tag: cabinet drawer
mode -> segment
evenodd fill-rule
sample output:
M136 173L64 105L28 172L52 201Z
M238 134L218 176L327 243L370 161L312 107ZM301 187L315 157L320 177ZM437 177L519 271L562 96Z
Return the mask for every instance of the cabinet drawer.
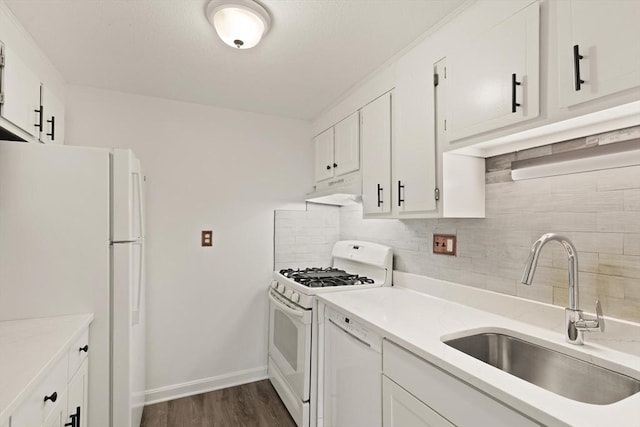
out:
M88 355L89 347L88 348L89 340L89 333L87 328L80 337L74 342L69 349L68 354L69 367L68 372L68 379L71 379L82 363L86 359Z
M402 348L390 342L385 340L383 344L383 373L438 413L457 426L463 427L468 426L489 425L496 427L539 426L535 422L442 370Z
M65 356L60 359L49 372L45 379L38 384L35 389L24 401L11 418L11 427L29 427L40 426L51 413L62 404L66 407L63 401L66 395L67 381L68 358ZM55 394L55 403L51 400L44 401L45 396L51 396Z

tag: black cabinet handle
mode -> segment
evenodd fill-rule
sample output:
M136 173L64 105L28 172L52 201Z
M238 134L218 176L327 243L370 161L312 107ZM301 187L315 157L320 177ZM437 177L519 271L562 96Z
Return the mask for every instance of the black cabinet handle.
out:
M49 396L45 396L44 398L44 402L46 402L49 400L52 402L56 402L58 396L56 391Z
M51 133L47 133L46 135L51 137L51 141L54 141L55 139L55 116L52 116L51 119L46 121L51 124Z
M87 353L89 348L89 346L87 345L84 346L79 348L79 352L83 352Z
M580 60L585 57L579 53L579 45L574 45L573 48L574 70L575 82L575 91L581 91L581 85L586 82L581 79L580 70Z
M72 422L64 424L65 427L69 426L70 427L80 427L81 423L80 418L80 408L79 405L76 409L76 413L70 415L71 421Z
M44 120L43 115L44 117L44 109L42 105L41 105L39 109L34 110L34 112L38 113L38 120L39 122L34 125L41 132L43 131L44 123L43 125Z
M331 168L330 164L329 166L328 164L326 167L327 170L330 170Z
M403 198L403 191L405 186L401 184L401 182L399 179L398 184L398 207L400 207L405 200Z
M338 167L338 164L337 163L333 163L333 167L336 168Z
M517 107L521 106L521 104L516 102L516 87L521 85L521 83L516 80L516 73L512 74L512 113L515 113Z
M381 199L383 189L381 185L379 184L377 184L377 207L382 207L380 206L384 203L383 202Z

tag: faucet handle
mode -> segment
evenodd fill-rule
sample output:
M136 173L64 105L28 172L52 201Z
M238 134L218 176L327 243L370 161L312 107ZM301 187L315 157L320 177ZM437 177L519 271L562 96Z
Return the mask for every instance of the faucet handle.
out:
M590 331L599 329L601 333L605 331L605 323L601 306L599 299L596 302L596 316L595 318L588 316L583 315L581 311L579 311L579 319L575 323L576 328L580 330L586 331Z

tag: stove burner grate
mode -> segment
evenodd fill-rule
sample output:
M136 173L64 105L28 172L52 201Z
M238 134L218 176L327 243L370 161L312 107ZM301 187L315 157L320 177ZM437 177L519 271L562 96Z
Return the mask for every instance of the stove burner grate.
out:
M366 277L348 273L346 271L330 267L327 268L284 269L280 270L280 274L297 282L304 286L315 288L320 287L343 286L347 286L367 284L373 284L374 280Z

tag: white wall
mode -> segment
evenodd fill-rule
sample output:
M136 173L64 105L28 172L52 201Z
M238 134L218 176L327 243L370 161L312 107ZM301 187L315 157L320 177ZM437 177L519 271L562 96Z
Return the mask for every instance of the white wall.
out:
M309 122L74 86L67 87L67 144L132 148L141 160L146 175L147 229L147 378L148 400L163 399L264 376L266 372L267 289L273 267L273 245L274 209L297 205L311 186L312 156ZM204 229L214 229L213 248L200 248L200 231Z

